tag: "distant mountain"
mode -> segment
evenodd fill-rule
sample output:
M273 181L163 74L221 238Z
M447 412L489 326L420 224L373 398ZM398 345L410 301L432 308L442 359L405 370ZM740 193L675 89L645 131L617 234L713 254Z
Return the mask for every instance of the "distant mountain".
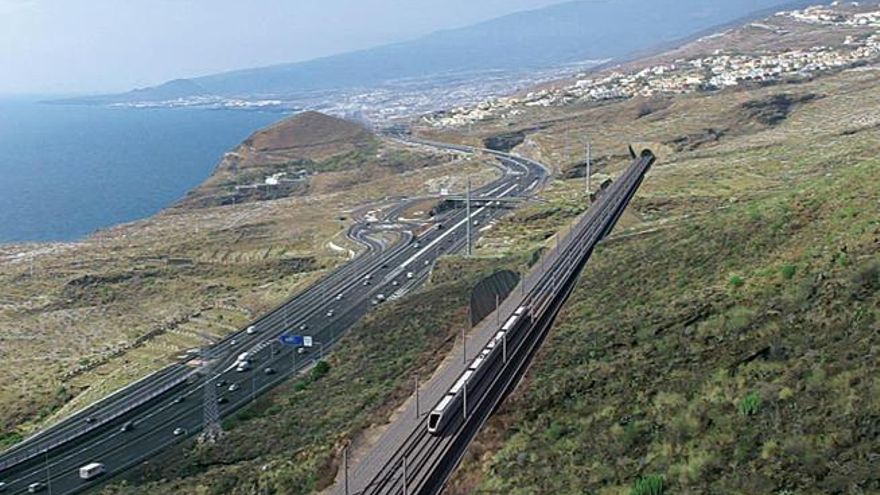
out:
M549 67L572 62L623 57L693 35L704 30L770 9L792 4L791 0L730 0L711 2L703 0L591 0L567 2L536 10L517 13L464 28L442 31L411 41L296 63L236 71L177 81L112 97L135 101L139 98L147 101L161 99L169 93L174 97L197 96L207 93L225 97L285 96L307 91L372 86L392 79L425 76L447 72L492 69L527 69ZM808 2L793 2L800 5Z
M69 102L105 104L136 101L142 102L165 101L198 96L211 96L208 91L192 80L186 79L176 79L157 86L133 90L128 92L114 95L103 95L87 97L79 97L67 100L59 100L58 103L65 103Z

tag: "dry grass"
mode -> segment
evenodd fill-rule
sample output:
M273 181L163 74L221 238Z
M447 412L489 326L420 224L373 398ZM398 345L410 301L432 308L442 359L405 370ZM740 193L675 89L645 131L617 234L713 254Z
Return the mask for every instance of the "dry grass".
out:
M203 345L232 331L348 259L348 252L333 251L331 243L346 250L358 248L343 235L351 222L349 213L365 204L380 203L384 197L435 193L439 184L456 183L470 173L478 183L490 180L497 173L483 161L405 150L425 162L419 170L367 178L342 192L318 193L276 200L198 209L173 208L150 219L103 230L78 243L4 246L0 255L0 360L9 363L0 386L0 423L10 439L64 415L141 376L175 361L183 350ZM403 150L397 143L387 146Z

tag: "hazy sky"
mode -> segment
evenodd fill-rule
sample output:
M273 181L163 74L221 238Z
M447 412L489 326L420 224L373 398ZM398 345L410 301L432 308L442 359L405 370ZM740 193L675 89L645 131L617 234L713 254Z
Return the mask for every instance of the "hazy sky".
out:
M156 84L173 78L197 76L220 71L296 61L412 38L439 29L462 26L508 13L560 3L560 0L19 0L0 0L0 94L36 94L115 91Z

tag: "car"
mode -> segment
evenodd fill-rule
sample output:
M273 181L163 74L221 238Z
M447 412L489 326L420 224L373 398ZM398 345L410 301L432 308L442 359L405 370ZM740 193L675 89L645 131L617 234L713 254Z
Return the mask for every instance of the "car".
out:
M257 329L253 324L246 329L246 334L251 335L255 334L259 331Z
M387 263L383 263L381 266L382 269L386 269L388 268L388 264Z
M414 277L414 273L412 272L407 272L406 276L408 280L409 279L413 279Z
M221 396L217 398L217 403L220 404L224 404L228 403L228 399L224 396Z
M306 330L308 327L308 325L304 323L299 326L299 330Z
M398 286L399 284L400 283L396 280L393 280L392 282L392 286Z
M421 246L420 241L419 243L418 241L413 244L414 248L419 248Z
M232 383L228 388L227 390L230 392L234 392L240 389L240 385L236 383Z
M186 433L186 429L179 427L178 427L173 430L173 435L176 436L184 435Z
M364 278L366 279L364 280L368 280L372 279L372 275L368 273L369 274L366 274Z
M2 492L6 491L7 486L5 482L0 481L0 492Z
M362 284L362 285L366 287L366 286L370 286L371 284L370 280L364 280Z
M341 301L343 298L344 297L342 293L339 293L335 298L336 301Z
M331 309L327 311L326 316L329 317L333 317L334 315L334 310Z
M264 370L264 374L268 375L272 375L276 373L275 372L274 368L270 367L266 367Z
M238 343L236 339L232 339L230 342L230 346L234 346Z
M424 263L425 266L428 266L430 264L430 260L425 260Z
M215 383L218 388L223 387L227 385L227 382L224 380L219 380Z
M134 429L134 422L132 421L126 421L120 428L120 432L128 432Z
M179 404L184 401L184 396L178 396L171 402L174 404Z
M28 492L30 493L34 493L42 491L46 488L45 484L41 482L35 482L28 485Z
M96 421L94 417L93 417L90 416L85 418L85 422L88 424L91 424L95 422Z
M297 349L297 353L301 355L308 353L308 352L307 348L303 347L298 347Z

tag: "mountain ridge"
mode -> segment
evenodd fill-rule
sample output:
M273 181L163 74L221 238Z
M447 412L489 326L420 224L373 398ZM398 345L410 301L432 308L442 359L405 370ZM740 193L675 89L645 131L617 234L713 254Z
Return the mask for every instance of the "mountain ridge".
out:
M582 61L625 58L761 12L788 6L822 2L779 0L738 0L708 7L700 0L660 0L647 6L636 0L590 2L577 0L511 14L468 26L437 31L415 39L298 62L235 70L185 79L204 91L175 97L211 95L222 97L280 97L302 92L372 86L394 79L425 76L452 71L535 69ZM91 97L79 100L96 103L163 100L169 83L122 94Z

